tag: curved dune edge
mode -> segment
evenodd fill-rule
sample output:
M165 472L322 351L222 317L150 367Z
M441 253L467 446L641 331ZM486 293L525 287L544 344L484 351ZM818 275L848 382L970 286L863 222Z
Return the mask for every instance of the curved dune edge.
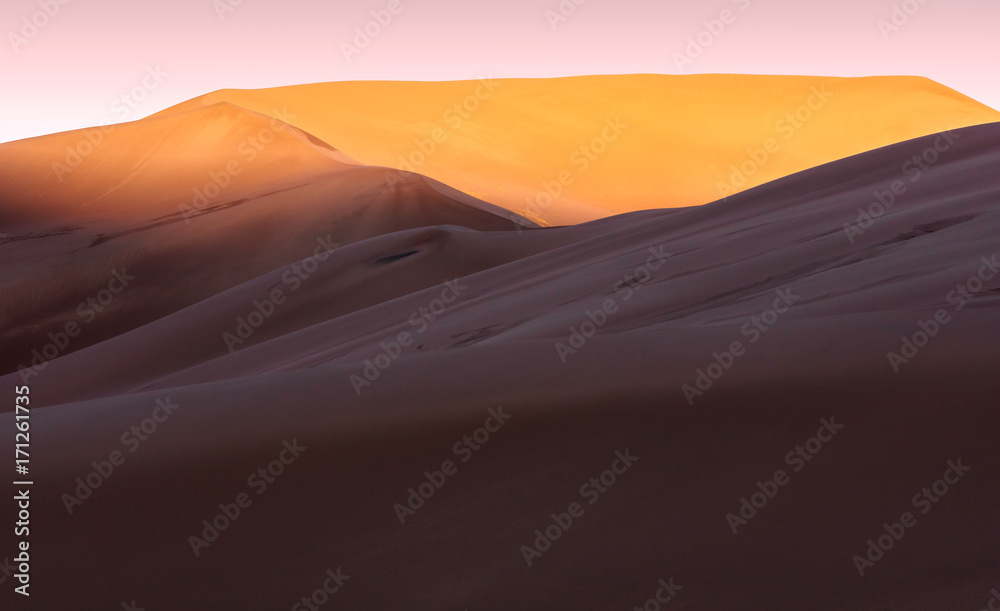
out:
M358 162L306 132L269 116L221 102L186 112L100 128L83 129L0 145L0 179L5 185L5 201L0 210L0 225L40 223L57 219L151 217L176 213L186 207L192 214L215 205L307 182L316 176L357 166Z

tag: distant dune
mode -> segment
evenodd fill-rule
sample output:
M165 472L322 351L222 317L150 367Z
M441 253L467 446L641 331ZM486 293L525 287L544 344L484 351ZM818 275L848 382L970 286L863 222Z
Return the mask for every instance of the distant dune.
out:
M286 120L364 163L415 170L488 201L549 224L570 224L628 211L699 205L823 163L916 137L977 124L1000 121L1000 113L935 82L917 77L836 78L795 76L699 75L685 76L625 75L542 79L504 79L456 82L339 82L256 90L221 90L161 112L161 116L224 101L265 114L280 110Z

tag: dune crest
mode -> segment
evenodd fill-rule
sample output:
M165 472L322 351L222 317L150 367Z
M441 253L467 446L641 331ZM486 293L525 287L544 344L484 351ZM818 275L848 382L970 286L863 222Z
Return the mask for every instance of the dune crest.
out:
M35 221L82 215L95 217L126 216L176 212L182 203L197 211L212 204L308 181L310 177L356 166L357 162L315 137L277 118L220 102L189 111L117 125L76 130L0 145L0 182L5 183L7 205L0 207L0 220ZM280 108L270 114L281 115Z

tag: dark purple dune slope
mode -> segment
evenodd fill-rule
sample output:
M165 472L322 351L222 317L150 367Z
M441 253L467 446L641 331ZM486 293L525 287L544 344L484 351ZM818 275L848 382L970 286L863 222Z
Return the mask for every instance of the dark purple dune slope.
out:
M115 609L125 600L150 609L306 609L295 604L327 584L319 609L550 609L629 610L672 595L666 609L973 610L985 607L1000 583L1000 451L1000 349L1000 123L910 141L826 165L702 207L634 213L566 228L482 231L457 224L410 228L356 242L299 264L313 269L293 290L286 267L265 274L53 361L29 380L33 402L33 544L39 609ZM22 376L9 374L0 385L9 394Z

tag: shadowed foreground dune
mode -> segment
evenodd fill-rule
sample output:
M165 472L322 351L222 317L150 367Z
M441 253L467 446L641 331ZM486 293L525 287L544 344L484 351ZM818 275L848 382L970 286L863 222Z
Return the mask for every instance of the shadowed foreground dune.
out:
M168 265L178 308L160 316L156 300L122 291L144 323L54 360L29 380L33 405L33 572L59 576L60 588L39 588L37 602L52 608L109 609L131 600L149 609L289 609L327 583L330 609L634 609L675 583L670 609L976 609L985 606L996 583L1000 461L996 452L1000 225L1000 123L912 140L814 168L702 207L637 212L570 227L525 230L498 215L446 198L417 221L369 235L352 228L351 245L293 262L311 221L275 213L292 195L270 195L192 221L205 238L249 245L239 257L201 257L200 265L240 280L235 286L206 286L198 268ZM351 173L359 182L371 168L342 169L302 189L322 190ZM158 228L140 245L152 254L181 238ZM74 256L65 236L50 236L56 259ZM263 246L257 223L288 233ZM355 229L366 217L338 212L338 223ZM252 250L283 253L250 266ZM10 373L0 385L12 389L23 378Z
M158 117L225 101L267 115L279 108L286 120L363 162L418 172L549 225L571 224L630 211L700 205L821 164L924 135L1000 120L1000 113L932 80L915 77L832 78L828 77L714 74L708 75L615 75L544 79L489 79L454 82L344 82L312 84L259 90L220 90L164 110Z

